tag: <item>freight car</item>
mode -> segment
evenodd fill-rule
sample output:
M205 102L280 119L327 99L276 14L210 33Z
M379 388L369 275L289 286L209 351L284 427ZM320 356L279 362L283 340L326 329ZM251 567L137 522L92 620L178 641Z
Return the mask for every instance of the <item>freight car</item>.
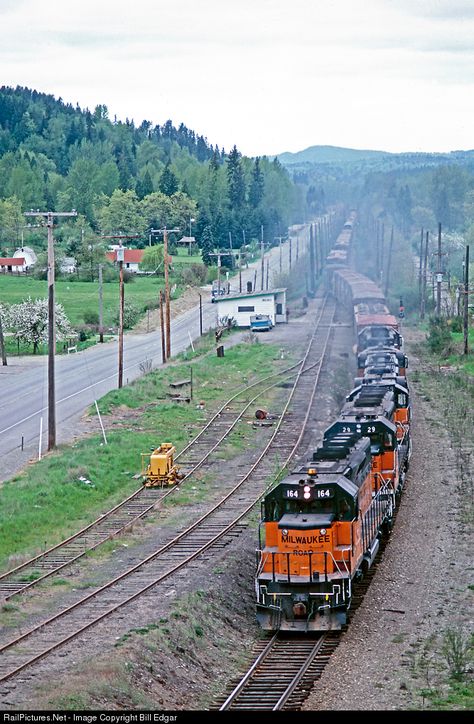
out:
M408 360L401 348L403 343L396 318L389 312L384 295L374 282L344 266L342 256L332 252L328 257L326 281L333 294L352 311L356 343L358 375L338 418L325 431L322 443L307 461L286 477L266 495L262 503L255 584L257 619L263 629L302 632L340 629L346 622L352 599L354 583L363 577L374 560L382 537L389 533L408 467L411 452L410 431L411 418L409 389L406 374ZM355 220L353 216L344 227L350 234Z

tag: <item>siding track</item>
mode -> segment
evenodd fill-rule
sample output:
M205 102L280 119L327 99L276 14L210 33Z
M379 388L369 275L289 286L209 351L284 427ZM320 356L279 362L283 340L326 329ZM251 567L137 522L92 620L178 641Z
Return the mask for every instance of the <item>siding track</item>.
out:
M296 378L290 390L285 408L261 454L244 475L227 494L195 522L145 559L68 607L0 646L0 682L5 682L22 674L23 681L35 672L25 671L124 606L145 595L164 580L184 567L225 537L233 533L275 479L275 467L278 460L279 473L286 467L298 448L311 410L325 356L332 336L332 324L336 302L325 299L304 357L294 374ZM8 684L0 694L6 695Z

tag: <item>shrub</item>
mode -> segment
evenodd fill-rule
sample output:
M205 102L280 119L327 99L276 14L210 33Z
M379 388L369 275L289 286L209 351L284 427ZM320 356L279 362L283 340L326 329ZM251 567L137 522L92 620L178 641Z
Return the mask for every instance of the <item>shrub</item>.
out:
M140 311L138 307L131 301L125 300L124 305L124 329L128 329L134 326L138 320L140 315ZM117 311L114 320L117 325L119 324L119 311Z
M452 337L450 328L446 318L430 317L429 322L429 330L427 340L428 346L431 352L444 356L448 356L452 351Z
M203 264L191 264L191 265L184 267L180 270L179 276L180 280L183 284L196 285L201 285L205 284L207 279L208 273L208 268Z
M87 324L94 325L98 325L99 323L99 313L93 310L86 310L83 315L84 322Z

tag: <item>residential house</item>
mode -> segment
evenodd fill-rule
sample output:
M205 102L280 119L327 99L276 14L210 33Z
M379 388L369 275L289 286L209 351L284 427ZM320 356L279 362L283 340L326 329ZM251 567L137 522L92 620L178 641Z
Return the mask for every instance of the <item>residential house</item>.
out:
M131 272L136 273L139 271L139 265L143 258L144 249L123 249L124 253L123 268ZM106 258L116 264L117 262L117 248L115 248L111 251L106 252Z

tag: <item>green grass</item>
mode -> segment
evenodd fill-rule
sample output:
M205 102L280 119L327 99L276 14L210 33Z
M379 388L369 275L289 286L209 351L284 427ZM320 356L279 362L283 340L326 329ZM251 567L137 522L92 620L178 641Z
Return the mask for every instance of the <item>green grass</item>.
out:
M101 435L94 435L69 446L63 446L0 487L0 509L2 513L2 525L0 529L0 570L21 561L22 557L29 556L55 544L85 525L128 495L140 485L140 481L132 477L140 471L142 453L166 441L172 441L179 451L200 429L211 409L249 381L266 375L284 365L279 358L279 348L275 346L241 344L227 350L225 358L218 358L214 352L193 361L194 403L187 405L159 399L169 391L169 382L188 376L189 363L177 363L144 376L129 386L109 393L99 402L101 414L114 413L114 420L104 418L108 445L103 445ZM123 420L120 415L124 408L137 411L136 415ZM195 399L204 400L205 411L196 409ZM90 480L90 485L80 481L80 476Z
M474 710L474 682L469 681L463 682L450 682L447 692L441 695L436 689L423 689L424 698L428 700L430 706L424 708L436 710Z
M72 325L76 326L84 323L84 312L89 311L98 312L98 282L80 282L60 279L56 281L55 286L56 301L64 306L65 311ZM47 282L34 279L29 276L17 277L5 275L0 275L0 302L11 304L19 303L29 297L34 298L47 298ZM159 290L164 288L164 281L162 277L138 277L133 277L133 281L125 284L125 299L129 299L141 309L149 302L159 302ZM118 313L119 299L119 286L117 281L103 283L103 295L104 327L114 326L114 317ZM179 294L179 287L174 296L175 299ZM174 284L171 276L169 284Z

